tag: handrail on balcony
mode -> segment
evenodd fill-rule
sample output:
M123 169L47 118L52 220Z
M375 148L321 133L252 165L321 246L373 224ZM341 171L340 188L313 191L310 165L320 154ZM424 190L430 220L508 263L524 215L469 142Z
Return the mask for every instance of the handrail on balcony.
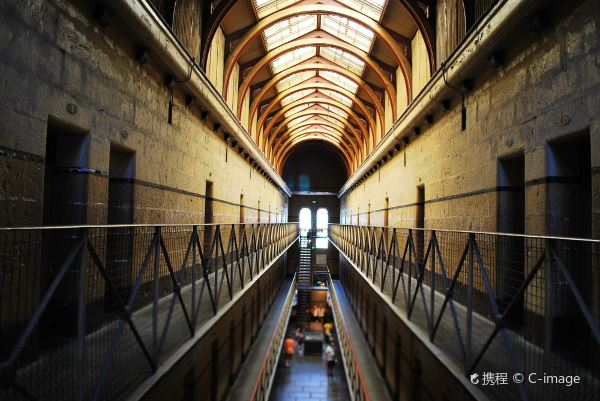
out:
M268 224L158 225L134 225L12 228L0 229L0 399L109 400L123 399L153 374L172 354L202 333L208 320L227 308L240 292L277 261L298 237L298 225L289 223Z
M281 349L286 332L293 302L296 285L296 277L295 275L288 292L282 312L279 320L272 336L260 368L249 401L264 401L268 400L273 380L281 353Z
M578 389L579 399L594 400L600 388L600 241L587 239L443 230L411 229L331 224L330 240L343 256L340 275L346 286L362 275L388 302L397 306L404 318L416 324L431 343L444 351L466 376L479 372L506 373L509 378L516 373L535 372L580 376L586 385ZM551 386L541 386L526 382L517 383L510 381L505 385L481 387L490 397L503 400L560 399L566 395Z
M361 370L351 338L348 334L342 312L339 305L333 284L332 278L328 274L328 284L332 301L332 312L334 319L336 328L336 332L338 336L338 341L342 351L342 357L347 378L349 382L349 388L352 401L370 401L368 390Z

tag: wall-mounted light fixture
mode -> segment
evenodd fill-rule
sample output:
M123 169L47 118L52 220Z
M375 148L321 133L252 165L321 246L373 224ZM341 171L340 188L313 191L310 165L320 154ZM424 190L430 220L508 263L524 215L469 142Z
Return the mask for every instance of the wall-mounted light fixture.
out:
M189 107L193 105L195 101L195 97L192 95L186 95L185 100L185 105Z
M447 111L450 110L451 106L451 102L450 99L443 99L440 103L440 105L443 111Z
M418 137L420 134L420 128L418 127L413 127L412 130L412 134L414 137Z
M213 131L216 133L220 133L222 131L222 127L220 123L215 123L213 127Z
M403 145L405 145L405 146L409 144L409 138L407 137L403 137L402 140Z
M434 119L434 118L433 114L426 114L425 116L425 120L426 124L430 126L433 125Z
M238 143L236 140L233 140L231 143L232 148L235 149L237 147Z
M208 111L204 110L203 109L200 113L200 116L202 121L206 121L209 117L209 115Z

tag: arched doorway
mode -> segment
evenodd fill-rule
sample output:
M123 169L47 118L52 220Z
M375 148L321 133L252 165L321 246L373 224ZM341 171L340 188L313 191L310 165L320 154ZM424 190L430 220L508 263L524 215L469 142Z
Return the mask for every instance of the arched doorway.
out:
M328 233L327 231L328 227L328 210L324 208L319 208L317 211L316 221L317 237L327 237Z
M311 220L312 218L311 211L310 209L305 207L300 210L299 216L299 220L300 236L306 236L308 231L312 228Z
M327 249L328 223L328 210L324 208L318 208L316 216L316 228L317 232L316 247L320 249Z

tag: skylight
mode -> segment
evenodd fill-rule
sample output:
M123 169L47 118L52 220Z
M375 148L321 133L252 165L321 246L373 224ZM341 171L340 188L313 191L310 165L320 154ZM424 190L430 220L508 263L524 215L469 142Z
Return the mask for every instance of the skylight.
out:
M290 116L302 111L314 105L314 103L307 103L309 104L305 104L294 107L293 108L289 110L284 114L285 118L290 117Z
M336 114L344 119L347 119L348 117L348 113L347 113L341 109L332 105L326 104L320 104L322 107Z
M254 0L254 5L257 15L259 19L263 18L273 13L282 9L299 1L300 0Z
M329 116L322 115L320 117L329 122L340 127L340 128L344 128L345 127L344 124L340 121L336 119Z
M315 70L311 70L309 71L305 71L296 73L289 76L280 81L276 85L278 93L286 89L304 81L317 75Z
M386 2L386 0L344 0L343 3L349 7L358 11L377 21L380 19Z
M352 54L349 53L337 48L327 47L322 47L320 50L320 55L329 60L351 71L360 76L364 73L365 64L362 60Z
M284 106L304 97L309 94L314 92L314 90L312 89L307 89L299 91L298 91L291 94L283 98L281 101L282 106Z
M340 121L332 117L323 115L323 116L320 117L327 121L333 124L337 125L341 127L344 127L344 124Z
M323 15L321 18L321 28L325 31L349 43L366 52L369 52L375 36L373 31L345 17L339 16Z
M335 84L343 87L355 94L359 85L342 75L332 71L322 71L318 74L324 78L330 81Z
M349 98L348 97L343 95L338 92L326 89L319 89L319 91L327 96L344 104L349 107L351 107L353 103L353 101Z
M317 27L317 15L299 15L278 22L263 31L263 36L267 50L268 51L281 45L289 42L299 37L316 29Z
M290 121L290 123L288 123L288 128L296 127L297 126L301 125L311 119L315 118L315 116L307 115L309 116L305 116L298 118L296 118Z
M274 74L276 74L286 69L310 58L316 55L316 47L302 47L285 53L271 62L271 68Z

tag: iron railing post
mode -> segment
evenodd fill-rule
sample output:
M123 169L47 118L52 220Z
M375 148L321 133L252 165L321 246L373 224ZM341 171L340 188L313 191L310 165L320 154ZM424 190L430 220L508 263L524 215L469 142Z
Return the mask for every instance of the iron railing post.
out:
M158 344L158 311L160 276L159 267L160 249L161 227L156 225L155 230L156 240L154 243L154 258L153 281L153 291L152 336L153 352L155 360L157 358Z
M86 271L84 246L82 246L79 251L79 271L78 294L78 306L77 329L77 400L82 401L85 399L85 376L86 372L85 355L86 314ZM83 229L81 234L82 240L87 243L88 239L88 229Z
M551 358L552 348L552 333L553 311L553 278L554 256L551 251L552 239L545 239L545 268L544 272L545 276L545 295L544 328L544 349L546 358Z
M466 347L465 352L466 356L465 361L465 371L467 371L472 358L472 342L473 298L473 285L474 263L474 233L468 233L468 250L469 264L468 273L467 296L467 306L466 329Z

